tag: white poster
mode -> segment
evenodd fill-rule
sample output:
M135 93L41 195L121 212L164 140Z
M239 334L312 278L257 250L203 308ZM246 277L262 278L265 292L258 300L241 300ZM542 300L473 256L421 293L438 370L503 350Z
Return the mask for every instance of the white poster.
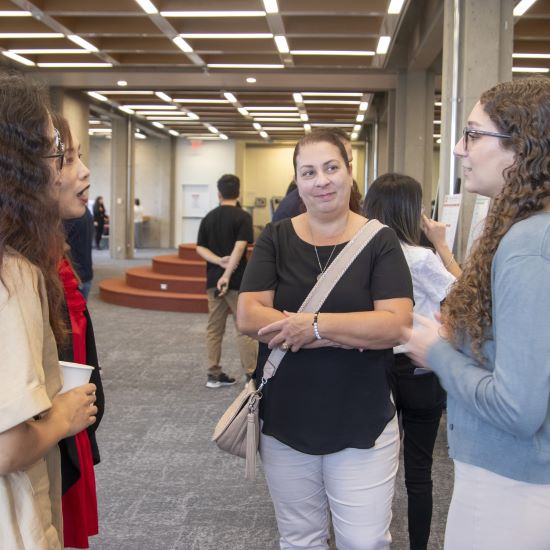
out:
M182 214L184 218L203 218L209 210L209 189L208 185L202 185L184 184L182 187Z
M462 198L462 194L454 194L450 195L445 195L440 221L446 225L446 240L451 251L453 247L457 229L460 207Z
M469 234L466 252L466 258L470 253L471 247L473 243L480 235L483 229L486 217L488 213L490 204L490 198L488 197L477 195L475 202Z

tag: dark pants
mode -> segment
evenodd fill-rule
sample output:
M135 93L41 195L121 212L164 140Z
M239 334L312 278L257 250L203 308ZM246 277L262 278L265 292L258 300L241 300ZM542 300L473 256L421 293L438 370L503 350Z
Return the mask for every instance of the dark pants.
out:
M101 249L101 242L104 229L104 223L98 223L98 224L95 228L95 235L96 247L97 249Z
M410 546L411 550L426 550L429 538L432 512L432 479L431 475L434 447L446 394L433 373L413 374L416 368L405 354L396 354L393 368L390 373L390 383L395 400L397 411L401 418L404 435L403 441L405 480L408 498L408 522Z

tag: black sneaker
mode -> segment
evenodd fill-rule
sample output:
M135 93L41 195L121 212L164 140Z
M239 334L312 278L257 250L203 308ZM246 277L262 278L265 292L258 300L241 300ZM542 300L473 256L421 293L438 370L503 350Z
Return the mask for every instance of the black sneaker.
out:
M226 374L222 372L218 375L208 375L207 380L206 387L211 388L219 388L219 387L232 385L236 383L235 379L226 375Z

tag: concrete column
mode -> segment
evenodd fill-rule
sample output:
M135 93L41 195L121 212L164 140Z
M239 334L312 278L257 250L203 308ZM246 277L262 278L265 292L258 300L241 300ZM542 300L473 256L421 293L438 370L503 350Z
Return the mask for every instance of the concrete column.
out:
M415 178L421 183L424 191L424 202L427 210L432 196L433 136L433 126L434 74L425 70L409 70L399 75L397 91L395 95L394 136L394 166L395 170Z
M440 197L440 206L444 195L452 191L460 177L459 165L452 155L453 146L459 138L471 110L480 97L481 93L499 82L512 79L513 27L513 0L445 0L443 52L442 99L442 136L439 185L441 190ZM469 232L475 196L462 189L463 197L458 230L455 242L455 253L459 261L463 260Z
M109 240L111 257L119 259L133 258L134 246L133 206L134 198L134 140L135 124L133 120L120 117L112 116L112 166L110 228L110 235Z
M172 249L179 244L176 240L176 218L178 209L177 208L177 191L176 187L177 183L176 176L176 165L177 147L178 137L171 137L170 140L170 212L169 235L169 245Z

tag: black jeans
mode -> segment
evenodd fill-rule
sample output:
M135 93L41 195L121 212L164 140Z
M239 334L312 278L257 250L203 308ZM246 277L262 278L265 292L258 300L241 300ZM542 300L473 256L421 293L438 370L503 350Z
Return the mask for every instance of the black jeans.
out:
M389 374L390 382L398 414L400 415L404 434L403 440L405 480L408 499L408 522L410 546L411 550L426 550L430 533L432 510L432 480L431 476L434 446L445 400L445 394L434 373L414 374L416 368L406 354L395 354L394 365Z

